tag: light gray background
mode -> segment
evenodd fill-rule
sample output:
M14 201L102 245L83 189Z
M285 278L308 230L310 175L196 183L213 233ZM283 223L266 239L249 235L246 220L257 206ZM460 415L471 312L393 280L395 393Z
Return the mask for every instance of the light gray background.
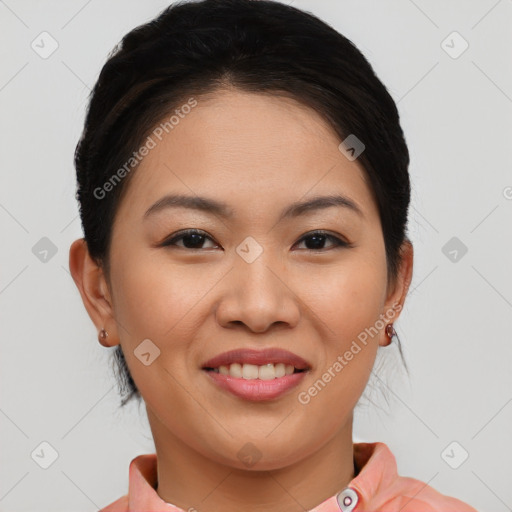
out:
M512 511L512 429L512 342L512 177L510 155L512 139L512 90L511 53L512 0L393 1L295 0L291 4L315 13L353 41L365 55L398 104L411 156L412 201L409 231L415 247L414 278L404 312L396 326L412 373L410 380L401 373L396 348L381 349L376 371L356 412L354 441L386 441L396 456L399 473L425 481L444 494L456 496L483 511ZM157 15L168 3L164 1L0 1L0 222L3 244L0 253L1 361L1 430L0 511L95 511L127 492L129 461L138 454L155 451L143 406L139 417L135 404L121 412L107 348L101 346L69 273L68 252L71 241L82 236L76 201L73 152L82 128L87 97L110 50L127 31ZM59 457L48 469L42 469L30 456L44 440L54 447ZM44 60L30 46L46 30L60 45L53 54ZM440 44L455 30L470 44L458 58L452 58ZM43 263L31 250L42 237L47 237L56 245L57 253ZM454 263L441 250L455 236L469 249ZM460 444L449 455L456 461L464 448L470 456L458 469L452 469L441 455L453 440ZM457 52L461 44L452 38L446 42Z

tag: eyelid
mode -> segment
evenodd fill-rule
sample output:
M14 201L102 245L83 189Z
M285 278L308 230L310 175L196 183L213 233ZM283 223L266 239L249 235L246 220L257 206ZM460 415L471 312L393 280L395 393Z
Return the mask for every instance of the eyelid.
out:
M197 234L209 239L216 244L217 243L212 236L205 231L195 228L189 228L182 230L178 231L167 237L158 245L163 247L168 246L176 246L172 243L188 235ZM189 249L192 250L198 250L196 249Z
M341 247L351 248L354 245L341 235L332 233L326 230L318 229L307 232L295 243L301 242L305 239L314 235L323 235L332 240L334 244L334 248ZM320 249L316 250L312 249L305 249L313 252L323 252L327 249Z
M211 235L204 231L196 228L189 228L177 232L166 238L158 245L164 247L178 247L194 251L198 251L202 249L191 249L175 245L175 241L179 240L188 235L195 234L203 236L218 245L219 245ZM335 245L330 249L338 248L351 248L355 246L341 235L332 233L326 230L316 229L317 230L312 230L302 235L294 244L295 245L314 235L323 235L330 239ZM306 251L313 252L324 252L329 249L305 249Z

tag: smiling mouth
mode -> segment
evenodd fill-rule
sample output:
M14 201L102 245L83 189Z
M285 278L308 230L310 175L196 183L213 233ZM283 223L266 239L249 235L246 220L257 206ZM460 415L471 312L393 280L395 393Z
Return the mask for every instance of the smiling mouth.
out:
M283 377L297 373L302 373L308 370L304 369L300 369L293 366L282 363L278 363L276 364L270 363L263 365L233 363L229 365L222 365L216 368L208 367L204 367L203 370L223 375L234 378L240 378L248 380L270 380Z

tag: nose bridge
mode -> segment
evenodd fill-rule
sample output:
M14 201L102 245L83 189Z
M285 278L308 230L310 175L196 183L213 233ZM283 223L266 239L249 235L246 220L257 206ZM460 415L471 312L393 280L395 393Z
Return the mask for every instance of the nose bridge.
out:
M238 298L244 300L246 304L256 306L261 302L269 308L273 302L274 307L279 300L283 290L281 289L283 285L276 276L279 272L276 263L277 259L276 256L268 246L264 246L251 237L247 237L236 249L236 255L234 263L235 267L236 278L239 283L238 290L240 293Z
M217 311L218 321L225 326L234 322L242 322L255 331L263 331L269 328L273 323L285 323L292 327L297 323L299 315L298 305L294 294L285 282L279 257L252 237L247 237L236 248L233 265Z

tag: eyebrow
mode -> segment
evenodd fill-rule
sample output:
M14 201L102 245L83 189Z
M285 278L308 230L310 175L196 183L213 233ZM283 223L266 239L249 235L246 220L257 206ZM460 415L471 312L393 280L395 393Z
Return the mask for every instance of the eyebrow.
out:
M186 208L214 214L226 219L231 219L234 215L235 211L226 204L210 198L195 196L191 196L176 194L170 194L161 198L148 208L143 217L147 218L156 213L165 209L172 208ZM334 195L318 196L304 201L300 201L293 203L287 207L281 212L278 221L290 218L294 218L305 215L311 212L332 207L342 207L357 214L362 217L364 217L362 210L353 200L345 196L339 195Z

